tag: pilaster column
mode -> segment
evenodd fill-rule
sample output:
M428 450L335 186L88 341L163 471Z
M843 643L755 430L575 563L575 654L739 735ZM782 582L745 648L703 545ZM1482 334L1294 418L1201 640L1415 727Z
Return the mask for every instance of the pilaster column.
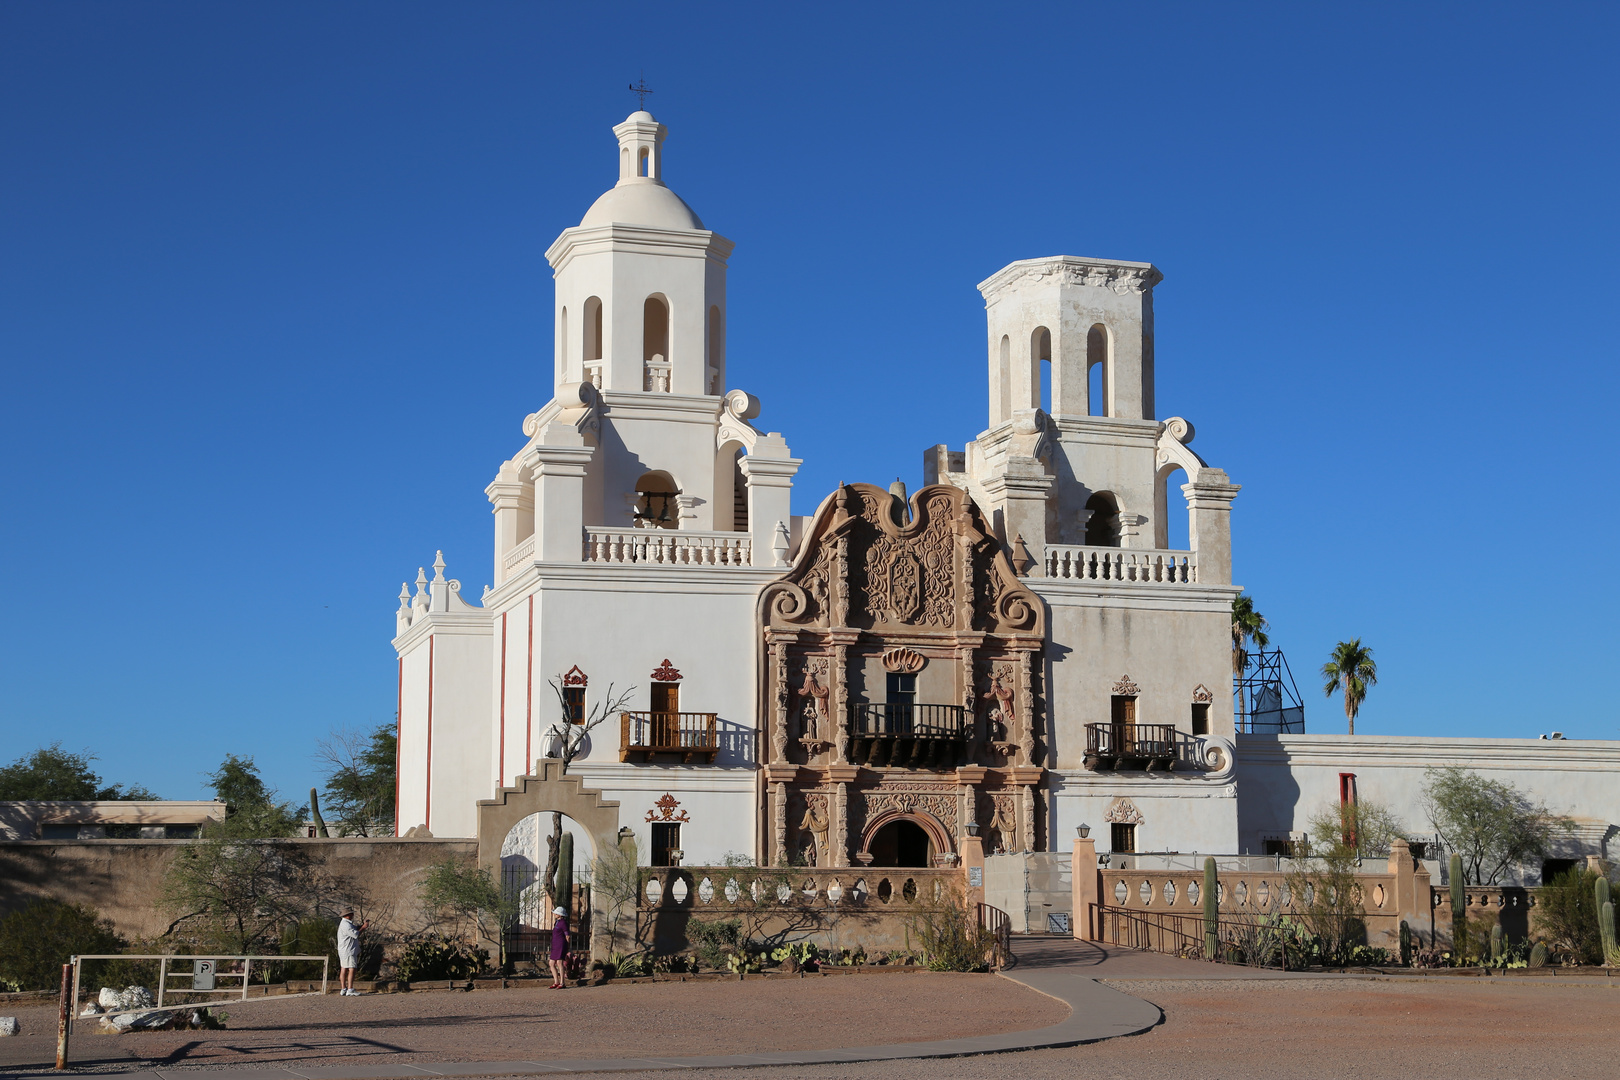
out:
M1230 521L1231 503L1241 489L1240 485L1231 484L1223 469L1200 468L1192 482L1182 486L1190 511L1190 541L1197 558L1197 579L1200 584L1231 584L1232 578Z
M1009 457L1000 470L982 481L982 486L992 506L995 532L1004 543L1011 544L1021 534L1034 563L1029 576L1042 577L1047 572L1045 555L1047 499L1056 481L1056 477L1048 475L1040 461L1033 458Z
M494 556L493 579L497 586L507 578L505 563L507 554L534 531L534 503L532 486L521 481L521 468L516 461L508 461L502 465L496 478L486 488L486 494L493 506L494 526Z
M849 735L848 714L848 647L860 636L858 631L847 630L828 634L832 647L829 705L831 728L830 738L833 743L833 761L837 766L847 763L847 748Z
M1099 882L1095 844L1093 838L1077 838L1073 842L1071 869L1072 906L1071 925L1074 937L1081 940L1097 940L1091 917L1099 895Z
M790 496L793 478L803 461L791 457L789 448L780 433L759 436L740 464L747 486L748 522L752 546L752 565L770 567L777 561L774 549L777 523L791 521Z
M832 865L840 868L849 866L849 848L848 811L849 784L855 781L860 771L858 766L841 764L829 767L826 771L828 779L835 784L832 821L834 855Z
M554 422L545 429L545 442L530 448L523 462L534 476L536 559L552 562L581 562L583 557L583 522L584 478L595 448L586 445L584 438L572 425Z
M771 865L785 863L787 848L787 783L777 782L773 788L773 798L774 850L770 861Z

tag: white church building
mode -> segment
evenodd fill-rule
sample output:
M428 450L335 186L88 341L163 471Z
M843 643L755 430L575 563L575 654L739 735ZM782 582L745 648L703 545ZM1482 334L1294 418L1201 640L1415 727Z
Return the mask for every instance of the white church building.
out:
M1369 737L1241 731L1233 710L1231 512L1240 487L1193 451L1193 424L1155 413L1152 264L1065 256L1017 261L986 278L987 426L961 449L927 448L920 490L844 484L806 518L790 512L796 459L783 433L756 430L759 401L728 383L726 270L733 242L711 230L664 181L665 126L641 110L617 126L618 180L546 252L555 276L553 396L521 421L522 437L485 490L493 507L492 586L470 600L440 557L401 593L397 617L400 833L475 836L479 806L557 752L555 730L632 686L632 701L592 732L568 772L614 801L652 863L716 864L729 855L825 866L952 865L970 828L990 851L1067 851L1079 825L1098 829L1099 850L1262 853L1297 836L1310 814L1352 790L1392 807L1415 832L1428 831L1418 799L1425 768L1455 762L1522 785L1580 823L1568 855L1610 855L1620 816L1620 742ZM1170 516L1186 514L1189 550L1168 550Z

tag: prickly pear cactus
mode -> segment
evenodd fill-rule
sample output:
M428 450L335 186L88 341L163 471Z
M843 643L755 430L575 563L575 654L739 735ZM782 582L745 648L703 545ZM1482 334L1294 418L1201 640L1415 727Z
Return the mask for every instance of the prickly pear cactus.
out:
M1206 959L1219 959L1218 907L1218 881L1215 860L1211 857L1206 857L1204 865L1204 878L1201 896L1203 910L1204 932L1204 950Z

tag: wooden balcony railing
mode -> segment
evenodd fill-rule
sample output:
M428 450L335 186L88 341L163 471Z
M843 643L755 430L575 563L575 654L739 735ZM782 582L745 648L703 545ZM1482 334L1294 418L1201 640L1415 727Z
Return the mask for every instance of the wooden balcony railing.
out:
M1172 770L1179 757L1177 732L1173 725L1161 725L1126 723L1095 723L1086 725L1086 750L1084 766L1091 769L1136 770Z
M712 765L719 751L715 713L623 712L621 716L621 762L643 762L679 759L687 763L698 762Z
M857 764L875 766L889 765L916 768L950 768L958 764L965 750L969 732L965 708L960 706L888 703L852 703L848 706L852 761Z

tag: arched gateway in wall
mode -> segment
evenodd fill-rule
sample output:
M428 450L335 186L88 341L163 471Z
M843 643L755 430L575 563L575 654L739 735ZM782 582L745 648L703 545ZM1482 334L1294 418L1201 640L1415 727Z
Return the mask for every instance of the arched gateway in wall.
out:
M583 787L582 777L564 774L561 760L542 760L538 774L519 777L515 787L501 789L495 799L480 801L478 805L478 864L499 879L503 842L510 831L528 815L561 812L590 834L596 852L610 851L618 842L620 802L602 799L601 792Z

